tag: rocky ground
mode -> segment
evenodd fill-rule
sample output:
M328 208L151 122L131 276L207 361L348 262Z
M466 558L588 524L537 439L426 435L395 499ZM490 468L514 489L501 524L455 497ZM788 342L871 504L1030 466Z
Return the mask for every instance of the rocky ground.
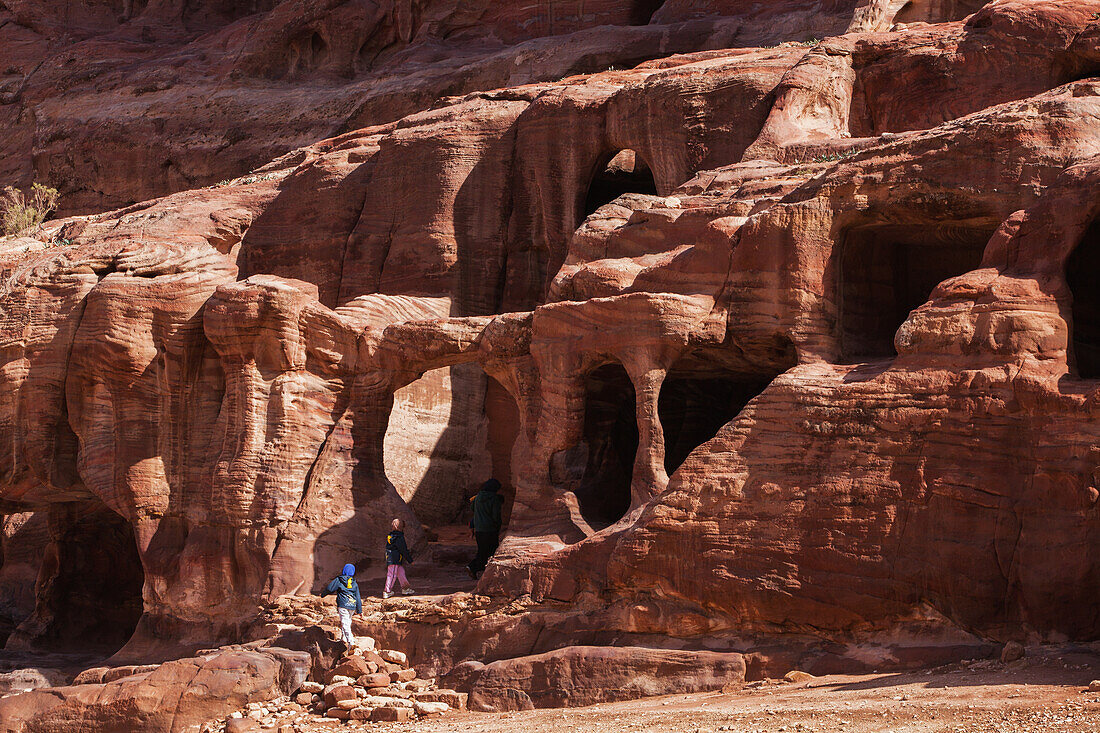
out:
M266 702L254 702L222 719L207 722L199 729L204 733L224 730L228 733L242 733L249 730L278 728L281 733L306 730L318 719L344 722L355 726L362 721L379 722L406 722L466 708L467 695L450 690L440 690L433 680L417 680L416 672L408 668L406 655L390 650L374 650L373 639L367 644L347 655L325 676L326 684L312 681L303 682L294 695Z
M1024 732L1060 733L1100 731L1100 692L1086 692L1089 681L1100 676L1100 655L1087 650L1029 649L1029 656L1010 665L986 660L909 673L819 677L796 684L773 682L750 683L737 691L661 697L561 710L542 710L490 714L459 711L406 724L344 723L314 718L300 721L290 729L301 732L366 729L437 733L464 731L484 733L532 733L594 730L651 732L680 731L756 733L799 733L843 731L847 733L1007 733Z

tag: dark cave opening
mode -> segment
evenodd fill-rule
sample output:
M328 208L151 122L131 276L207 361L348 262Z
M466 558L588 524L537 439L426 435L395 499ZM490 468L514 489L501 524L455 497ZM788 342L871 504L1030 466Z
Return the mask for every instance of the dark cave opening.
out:
M644 160L632 150L626 149L606 156L601 160L589 185L583 205L582 219L586 218L602 206L613 201L623 194L631 193L657 195L656 184L651 170Z
M775 375L763 376L728 373L724 374L710 370L698 370L677 365L668 374L662 386L658 401L658 413L665 439L665 470L671 476L694 450L715 436L721 428L736 417L753 398L763 392Z
M630 19L629 21L631 25L640 26L649 24L653 16L661 7L664 3L664 0L635 0L631 6Z
M624 367L618 363L610 363L593 370L587 377L585 386L584 443L586 450L579 457L584 460L584 468L574 489L582 516L596 530L612 525L624 516L630 507L633 467L639 443L635 404L636 400L634 387Z
M37 584L35 613L18 628L36 648L62 651L89 651L112 653L124 645L133 634L143 611L144 574L133 529L128 521L99 502L92 504L65 505L51 509L51 541L44 554Z
M324 60L326 49L326 45L323 39L319 33L315 32L310 35L310 57L312 66L315 67L321 64Z
M1073 356L1071 366L1079 377L1087 379L1100 378L1100 287L1097 287L1096 278L1100 270L1100 217L1090 224L1081 240L1066 262L1066 279L1072 295L1072 309L1071 340Z
M926 302L933 289L941 282L979 267L986 243L993 232L992 228L942 225L926 226L913 224L859 227L846 232L840 244L838 279L839 334L842 356L848 360L894 356L896 352L894 341L895 334L914 309Z

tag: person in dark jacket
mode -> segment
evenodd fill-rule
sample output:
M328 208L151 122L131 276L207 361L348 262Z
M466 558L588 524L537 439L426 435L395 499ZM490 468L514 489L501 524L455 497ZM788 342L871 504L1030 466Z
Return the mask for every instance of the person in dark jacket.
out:
M499 546L499 537L502 525L502 517L503 497L498 493L501 487L500 481L490 477L482 486L479 492L471 499L473 512L473 517L470 524L477 546L477 554L468 566L469 573L474 579L478 578Z
M355 642L351 628L352 612L362 614L362 605L360 591L357 583L354 578L356 569L350 562L343 567L342 574L330 581L321 597L335 594L343 639L351 647L355 647Z
M399 519L394 519L391 526L391 532L387 535L386 550L387 574L383 595L383 599L391 598L395 581L399 581L402 588L401 593L408 596L415 592L409 584L404 567L404 563L412 564L412 557L407 546L403 533L404 522Z

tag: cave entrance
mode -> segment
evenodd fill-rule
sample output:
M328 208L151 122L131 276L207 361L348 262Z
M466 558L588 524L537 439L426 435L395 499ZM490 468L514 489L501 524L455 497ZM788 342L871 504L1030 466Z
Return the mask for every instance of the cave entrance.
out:
M581 515L597 531L613 524L625 515L631 505L631 489L634 461L640 444L636 415L636 399L634 387L624 367L617 362L603 365L590 372L585 381L583 449L577 457L583 460L583 469L574 489Z
M35 590L36 602L34 613L18 627L12 638L36 648L70 652L114 653L131 638L143 611L144 573L131 524L103 503L61 504L51 508L49 518L51 540L44 551Z
M1096 277L1100 270L1100 218L1096 218L1088 227L1083 237L1066 262L1066 279L1072 295L1072 339L1073 365L1079 377L1087 379L1100 378L1100 290L1096 283Z
M500 480L505 501L505 521L514 495L511 477L511 452L520 427L518 406L507 389L474 362L427 371L417 380L394 393L394 402L384 440L383 451L386 475L432 538L464 545L469 544L469 499L490 475Z
M658 401L658 413L665 439L665 470L670 477L683 463L691 452L715 436L721 428L735 418L751 400L761 393L781 370L765 375L736 373L712 366L689 356L673 366L663 382Z
M637 26L649 24L653 16L660 8L664 4L664 0L634 0L630 8L630 24Z
M846 360L895 356L894 336L911 311L926 302L933 289L941 282L979 267L986 244L995 228L937 225L925 226L915 224L860 227L847 231L841 240L838 279L841 353Z
M632 150L625 149L620 151L606 155L599 161L585 197L581 219L586 218L602 206L613 201L623 194L631 193L657 195L656 184L651 170L642 157Z

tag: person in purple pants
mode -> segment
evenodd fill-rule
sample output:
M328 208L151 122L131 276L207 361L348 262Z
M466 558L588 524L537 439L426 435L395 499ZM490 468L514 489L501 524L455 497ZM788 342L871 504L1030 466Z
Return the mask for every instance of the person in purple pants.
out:
M386 548L387 576L382 599L391 598L396 581L402 586L401 595L410 595L414 593L407 579L404 563L412 564L412 557L407 546L403 532L404 522L400 519L394 519L391 526L391 531L387 536Z

